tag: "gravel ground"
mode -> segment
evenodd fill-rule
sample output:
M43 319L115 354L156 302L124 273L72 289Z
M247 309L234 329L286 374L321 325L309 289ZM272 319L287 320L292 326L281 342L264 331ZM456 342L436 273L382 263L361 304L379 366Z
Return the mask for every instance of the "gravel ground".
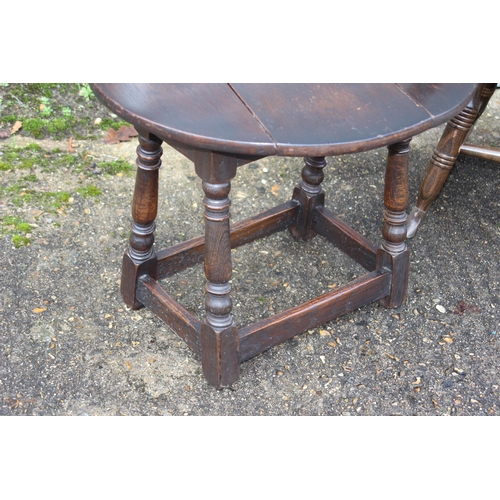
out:
M123 305L119 292L121 258L127 241L134 176L126 173L104 174L98 163L120 158L134 163L135 140L107 146L102 139L72 141L73 154L68 140L34 139L16 134L0 142L0 161L8 149L37 143L49 161L64 153L82 159L82 169L69 165L50 170L35 163L27 170L1 170L0 218L16 217L30 224L29 245L15 247L10 231L0 238L0 415L500 415L499 339L500 315L499 284L499 164L461 157L415 238L409 241L412 263L407 304L391 311L374 303L304 334L247 361L241 367L241 376L231 389L215 390L202 377L200 360L171 330L147 310L131 311ZM240 325L291 306L342 283L361 273L361 269L319 237L307 243L297 243L285 232L240 248L233 253L234 320ZM369 238L380 241L385 150L329 159L324 184L328 207ZM158 249L202 233L202 190L189 161L165 145L156 244ZM269 158L241 168L232 185L232 221L237 221L288 199L300 174L301 159ZM203 267L194 267L163 283L189 310L202 314ZM412 140L410 191L413 205L421 178L443 127L439 127ZM471 137L471 142L500 145L500 98L497 92ZM30 181L30 193L67 192L69 196L60 207L46 207L35 195L15 204L4 189ZM101 194L86 196L81 188L96 187ZM108 111L98 107L92 109L92 119Z

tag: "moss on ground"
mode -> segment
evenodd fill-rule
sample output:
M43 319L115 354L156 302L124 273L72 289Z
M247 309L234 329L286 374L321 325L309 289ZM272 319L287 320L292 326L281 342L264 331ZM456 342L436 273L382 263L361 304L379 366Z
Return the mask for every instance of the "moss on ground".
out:
M84 197L98 197L102 192L99 188L93 185L87 185L87 186L77 189L77 193Z
M27 246L31 240L27 236L32 230L32 225L20 218L15 216L6 216L0 219L0 237L10 235L15 248L19 248L22 246Z
M78 174L83 174L87 176L95 176L99 174L113 176L119 174L131 175L135 167L128 162L121 159L113 161L94 163L92 157L85 153L67 153L57 148L52 150L46 150L37 144L33 143L24 147L4 146L0 160L0 171L4 171L27 170L35 168L39 168L42 172L55 172L56 170L66 168Z
M132 173L134 169L132 165L128 162L124 160L115 160L117 161L101 162L96 165L101 171L102 173L110 175L116 175L120 173L128 174Z
M40 232L39 221L49 220L53 228L61 225L56 220L75 199L99 200L102 193L98 180L104 176L130 176L136 168L124 160L97 162L93 156L85 151L71 153L58 148L50 149L34 142L23 147L16 147L15 140L10 144L0 144L0 209L0 238L9 237L16 248L29 245L32 232ZM13 84L7 83L0 86L0 137L30 137L43 140L48 138L67 141L71 136L74 140L97 139L102 140L102 132L112 128L116 130L128 123L119 118L98 102L87 84L67 84L49 83L31 84L25 83ZM51 185L51 174L61 171L68 172L68 185L56 186ZM42 217L44 213L51 216Z
M47 138L60 139L72 137L76 139L93 139L101 136L101 130L116 129L127 123L112 113L97 101L88 84L32 83L7 83L0 86L0 129L8 130L17 122L22 122L22 128L16 133L22 136L27 136L39 139Z
M23 147L17 147L10 145L4 145L0 152L0 170L5 172L0 182L0 200L5 207L10 207L19 212L43 213L58 216L72 203L76 195L86 199L98 200L103 190L94 182L103 176L129 175L135 167L123 160L95 163L90 155L83 153L67 153L58 149L46 150L38 144L33 143ZM9 236L16 249L29 244L32 231L36 230L36 226L16 215L5 215L0 220L0 238ZM51 184L48 175L62 169L72 177L73 188L55 189ZM56 221L52 221L54 227L61 226ZM39 214L33 220L38 221ZM32 215L27 217L33 219Z

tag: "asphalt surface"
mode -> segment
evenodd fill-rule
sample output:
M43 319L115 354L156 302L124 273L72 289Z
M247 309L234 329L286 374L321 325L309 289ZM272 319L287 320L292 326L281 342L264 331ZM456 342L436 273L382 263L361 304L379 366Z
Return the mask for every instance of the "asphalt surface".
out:
M201 373L201 360L167 327L148 310L131 311L123 305L119 292L120 267L130 220L130 207L134 177L94 175L93 182L104 192L97 200L76 195L69 207L54 216L29 203L19 207L3 204L0 213L28 217L36 226L28 246L16 248L7 234L0 241L0 415L477 415L500 415L500 304L499 295L500 177L498 164L461 156L417 235L409 242L411 265L408 301L393 311L374 303L297 337L242 364L240 378L231 389L218 390L208 386ZM291 306L345 282L364 271L319 237L307 243L295 242L286 231L234 251L233 301L235 322L240 325ZM382 220L385 149L328 160L325 176L326 205L363 234L379 243ZM202 190L189 161L165 145L157 229L157 249L202 233ZM300 175L301 159L269 158L241 168L232 185L232 221L237 221L288 199ZM164 282L164 286L190 310L203 315L203 269L198 266ZM416 137L411 143L410 190L413 206L418 186L443 126ZM500 96L496 93L469 141L485 145L500 145ZM135 141L112 146L97 141L74 145L98 158L123 157L133 162ZM65 187L75 194L82 176L68 168L47 174L32 167L42 186ZM2 172L2 184L12 183L16 173ZM12 138L0 142L0 150L12 142ZM47 141L37 141L42 147L53 148Z

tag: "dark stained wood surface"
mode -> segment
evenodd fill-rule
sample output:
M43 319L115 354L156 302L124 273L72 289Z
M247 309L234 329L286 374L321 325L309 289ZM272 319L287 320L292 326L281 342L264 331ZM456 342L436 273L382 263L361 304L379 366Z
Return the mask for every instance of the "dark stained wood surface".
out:
M408 138L447 121L456 114L469 102L477 88L476 84L311 84L302 83L273 84L92 84L93 91L102 102L117 114L134 125L157 134L162 140L179 142L189 147L207 149L224 153L255 155L314 156L328 156L369 150Z
M154 133L167 142L173 140L185 145L225 152L241 150L241 145L252 150L252 154L274 154L274 142L244 104L227 84L93 84L92 87L96 95L105 105L130 123Z
M294 336L376 300L386 307L397 307L404 302L408 288L409 254L406 244L406 207L408 200L408 161L409 143L413 135L444 122L464 108L479 88L474 84L99 84L91 86L105 105L136 127L139 133L138 168L132 211L131 238L123 259L121 288L124 299L131 308L147 307L175 331L202 359L203 374L210 384L217 388L231 386L239 376L239 363ZM238 330L232 316L231 283L231 248L288 228L296 239L308 240L319 233L367 269L368 273L323 295ZM325 156L363 151L388 145L384 205L383 244L378 248L325 208L322 185ZM163 140L192 160L204 191L205 235L156 253L153 247L158 195L158 172ZM229 225L230 183L240 165L269 155L304 156L301 179L294 190L291 201L234 225ZM205 317L201 322L158 285L157 280L192 266L203 259L205 267Z

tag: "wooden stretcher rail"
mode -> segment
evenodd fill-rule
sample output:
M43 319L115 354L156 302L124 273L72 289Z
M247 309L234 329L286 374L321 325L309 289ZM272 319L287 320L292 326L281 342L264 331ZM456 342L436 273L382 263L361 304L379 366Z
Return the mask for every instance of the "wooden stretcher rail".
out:
M146 275L138 281L137 296L141 303L155 314L178 335L182 338L191 349L201 356L201 344L200 339L201 321L189 312L174 299L153 279L150 276Z
M235 248L285 229L293 223L297 216L299 205L293 201L289 201L255 216L233 224L230 231L231 248ZM157 252L158 265L157 276L158 280L177 273L203 261L205 244L205 236L200 236Z
M387 296L390 292L391 284L391 274L388 270L384 269L371 272L336 289L293 308L284 311L243 328L239 332L239 358L240 362L244 361L295 336L329 321L358 308Z
M377 248L373 243L350 227L347 224L325 207L317 207L313 221L313 229L348 255L366 269L370 271L376 270L376 258Z

